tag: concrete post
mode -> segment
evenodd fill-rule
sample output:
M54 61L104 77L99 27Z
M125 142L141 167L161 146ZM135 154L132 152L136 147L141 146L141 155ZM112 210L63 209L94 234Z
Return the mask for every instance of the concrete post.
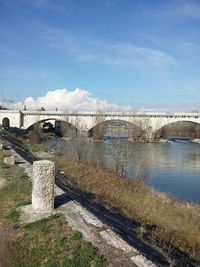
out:
M53 210L54 208L54 194L55 172L55 165L52 161L46 160L41 160L39 161L34 161L33 163L33 167L32 188L32 206L33 210L38 211L44 211L48 212Z

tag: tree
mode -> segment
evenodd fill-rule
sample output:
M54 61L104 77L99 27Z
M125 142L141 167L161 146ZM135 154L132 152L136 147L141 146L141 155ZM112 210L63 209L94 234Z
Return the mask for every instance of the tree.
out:
M105 134L106 128L105 117L102 111L98 110L97 111L94 117L94 122L95 126L89 131L89 136L93 138L95 140L103 140Z
M129 156L128 144L127 140L117 137L112 137L112 149L111 153L112 157L114 163L115 173L121 177L123 177L126 175L128 166Z
M87 159L87 155L89 148L89 141L84 130L85 128L78 116L77 114L73 123L74 123L74 127L77 129L76 132L72 132L74 133L72 137L69 139L71 146L72 150L76 156L78 162L82 162Z
M117 137L116 132L116 130L114 135L113 133L111 140L112 144L111 155L113 162L115 173L121 177L122 177L126 176L128 171L133 170L131 171L134 175L134 179L135 178L139 181L145 181L149 178L151 171L150 165L149 162L149 155L146 154L146 152L143 146L146 144L139 144L135 142L131 142L126 138L120 137L120 133ZM128 128L129 126L130 127L132 132L132 126L128 122L127 126L127 131L129 134L130 130Z

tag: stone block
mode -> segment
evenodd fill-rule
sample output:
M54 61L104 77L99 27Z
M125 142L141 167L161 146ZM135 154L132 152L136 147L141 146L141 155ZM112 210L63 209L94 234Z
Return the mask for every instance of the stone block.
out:
M47 160L42 160L38 161L34 161L33 164L32 188L32 206L33 210L37 211L41 211L48 212L53 210L54 208L54 194L55 172L55 166L54 162Z
M15 159L14 155L13 155L9 157L5 157L4 159L4 163L10 165L14 165L15 163Z

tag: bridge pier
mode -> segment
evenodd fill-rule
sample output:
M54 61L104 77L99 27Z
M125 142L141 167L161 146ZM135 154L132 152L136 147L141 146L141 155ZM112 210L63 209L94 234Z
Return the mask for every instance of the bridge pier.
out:
M155 137L155 133L152 129L152 127L149 127L146 131L144 137L145 141L150 143L154 141Z

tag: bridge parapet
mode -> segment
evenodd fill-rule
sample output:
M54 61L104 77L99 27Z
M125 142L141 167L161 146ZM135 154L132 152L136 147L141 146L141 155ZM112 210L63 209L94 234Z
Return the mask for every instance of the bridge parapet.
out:
M84 131L88 131L98 124L111 120L119 120L134 124L135 125L143 130L151 129L152 133L157 131L162 127L168 124L181 121L185 121L197 123L200 123L200 113L176 113L154 112L90 112L72 112L50 111L32 111L6 110L0 110L0 124L4 118L8 118L10 121L10 127L21 127L26 129L35 123L40 121L53 120L60 120L68 122L72 124L76 127Z

